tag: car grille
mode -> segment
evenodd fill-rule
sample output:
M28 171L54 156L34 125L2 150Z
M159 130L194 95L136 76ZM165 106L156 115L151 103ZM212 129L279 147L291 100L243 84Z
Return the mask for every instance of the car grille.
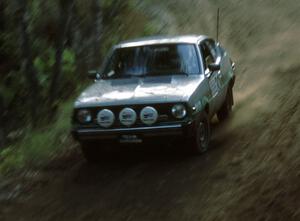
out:
M126 128L126 126L122 125L118 119L119 114L122 109L127 107L128 108L132 108L137 114L137 120L135 124L130 127L143 127L147 126L140 120L140 116L139 116L142 109L147 106L151 106L157 110L159 116L157 121L154 125L158 126L159 125L164 125L172 123L176 123L179 121L178 120L174 118L171 112L171 110L174 104L172 103L167 103L163 104L152 104L146 105L148 104L138 105L126 105L112 106L106 107L106 106L90 108L91 111L93 116L93 122L84 126L89 127L99 127L98 123L97 122L97 116L98 112L104 109L108 109L112 111L114 114L116 119L112 127L110 128ZM75 113L74 116L76 115Z

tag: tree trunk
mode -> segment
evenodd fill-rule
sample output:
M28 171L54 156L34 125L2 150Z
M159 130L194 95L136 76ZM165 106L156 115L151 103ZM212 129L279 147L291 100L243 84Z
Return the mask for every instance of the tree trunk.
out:
M22 67L22 71L23 69L26 79L26 80L28 87L28 98L30 109L30 123L34 126L36 125L37 119L37 111L39 88L37 77L33 65L32 51L31 51L29 34L27 29L28 27L28 22L27 1L25 0L18 0L19 6L20 6L19 11L20 33L20 37L22 56L23 62Z
M94 23L94 27L93 46L93 50L94 48L93 55L93 68L97 68L101 63L101 53L100 53L102 34L103 29L102 12L101 4L100 0L94 0L93 3L93 11Z
M4 118L3 114L5 110L4 109L4 104L1 94L0 95L0 152L3 147L4 147L5 143L5 130L4 132L5 127L4 122Z
M4 15L5 8L4 3L3 1L0 1L0 30L1 32L4 31L5 18Z
M78 15L78 11L77 7L73 7L72 12L72 17L70 27L72 35L72 47L75 53L76 66L75 77L79 79L79 80L86 79L87 69L88 69L88 65L86 61L86 56L84 48L85 48L86 42L83 37L82 34L83 30L82 32L80 24L80 19Z
M62 64L62 57L64 49L65 43L65 39L70 20L70 16L74 2L73 0L60 0L60 17L58 30L58 34L56 40L56 45L55 62L53 68L53 73L49 90L49 104L51 109L49 115L50 119L54 117L58 106L56 100L57 102L59 87L59 79L61 74Z
M127 1L119 0L115 0L113 5L112 6L110 10L109 17L113 17L118 16L118 15L122 8L126 6L128 3Z

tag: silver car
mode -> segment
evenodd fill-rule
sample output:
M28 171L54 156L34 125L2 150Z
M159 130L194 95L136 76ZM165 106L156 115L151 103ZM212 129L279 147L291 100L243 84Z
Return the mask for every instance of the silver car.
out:
M210 141L210 119L216 114L220 121L226 119L231 111L233 104L233 97L232 90L235 81L234 64L226 51L218 42L206 36L177 36L173 37L156 37L146 38L124 42L114 46L104 63L101 70L88 73L95 81L91 86L84 90L75 102L72 123L72 133L74 138L80 142L83 153L88 161L96 160L98 151L101 146L127 144L146 143L156 141L173 141L180 139L187 143L183 148L188 148L195 153L203 153L208 149Z

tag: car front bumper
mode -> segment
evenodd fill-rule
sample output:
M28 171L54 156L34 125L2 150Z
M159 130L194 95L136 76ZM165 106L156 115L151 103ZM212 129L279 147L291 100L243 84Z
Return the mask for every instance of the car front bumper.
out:
M89 141L111 141L121 143L141 143L149 141L165 140L168 138L185 138L191 136L194 125L194 122L190 121L190 122L181 123L168 125L143 127L129 128L104 129L98 128L73 128L72 133L73 137L80 142Z

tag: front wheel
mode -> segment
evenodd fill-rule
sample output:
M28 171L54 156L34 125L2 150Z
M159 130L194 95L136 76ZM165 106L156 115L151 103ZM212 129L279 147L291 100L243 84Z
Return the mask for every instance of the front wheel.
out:
M194 135L192 139L191 145L191 149L193 153L200 154L205 152L208 150L210 141L210 122L208 117L206 113L204 114L202 114L202 115L196 123L194 131Z

